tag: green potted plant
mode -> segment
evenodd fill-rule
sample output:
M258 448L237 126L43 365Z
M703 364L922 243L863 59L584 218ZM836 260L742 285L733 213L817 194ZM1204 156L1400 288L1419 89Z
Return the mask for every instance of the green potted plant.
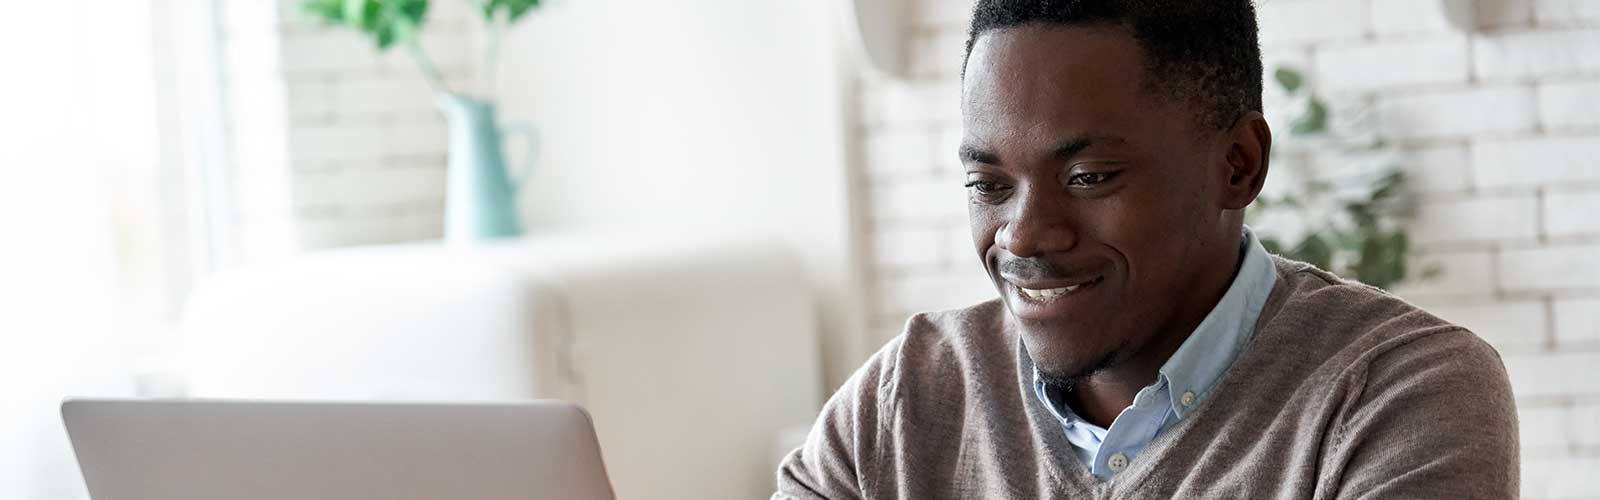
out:
M448 241L465 241L521 235L522 229L516 206L516 195L526 172L514 179L507 170L502 142L507 131L523 131L531 135L530 129L502 127L497 121L491 87L500 49L502 34L538 6L540 0L469 0L484 23L487 34L481 71L485 95L474 96L454 89L428 57L419 41L429 12L429 0L302 0L302 9L327 23L356 30L370 40L379 53L399 46L407 51L432 89L439 95L438 104L448 119L450 140L445 216L445 236Z
M1299 161L1274 161L1274 176L1287 180L1262 193L1246 214L1268 251L1305 262L1385 290L1406 280L1431 278L1441 272L1436 266L1414 271L1407 262L1412 248L1404 223L1414 217L1414 206L1405 193L1406 178L1390 145L1380 136L1356 137L1330 128L1332 115L1328 102L1313 90L1301 72L1288 66L1274 69L1271 80L1290 98L1289 137L1273 153L1276 160L1295 155ZM1341 168L1315 171L1303 160L1315 153L1357 158Z

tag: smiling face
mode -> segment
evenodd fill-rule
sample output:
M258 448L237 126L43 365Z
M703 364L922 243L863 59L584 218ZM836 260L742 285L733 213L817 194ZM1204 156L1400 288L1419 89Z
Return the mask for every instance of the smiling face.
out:
M979 256L1020 330L1032 360L1046 376L1073 380L1155 349L1174 349L1220 297L1217 287L1230 281L1237 260L1242 209L1258 191L1258 179L1239 179L1237 165L1260 159L1240 156L1233 132L1203 127L1191 104L1150 92L1141 46L1125 29L1107 25L1078 26L1029 24L982 33L971 49L963 82L964 139L960 154L967 173L970 223Z

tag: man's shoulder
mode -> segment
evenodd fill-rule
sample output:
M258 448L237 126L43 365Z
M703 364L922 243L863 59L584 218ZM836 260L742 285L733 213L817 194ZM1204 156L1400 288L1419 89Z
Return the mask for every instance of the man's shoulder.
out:
M1261 327L1265 343L1274 343L1283 348L1302 352L1321 350L1330 358L1344 358L1351 363L1361 364L1382 363L1397 356L1426 352L1466 352L1498 358L1492 347L1466 328L1452 323L1381 289L1346 279L1304 263L1275 257L1281 292L1275 291L1267 307L1274 310L1271 316L1262 318Z
M1379 288L1343 278L1305 263L1275 257L1279 279L1277 285L1282 291L1275 290L1266 308L1277 309L1269 320L1275 322L1288 322L1307 326L1322 325L1333 334L1373 334L1382 335L1416 330L1449 329L1461 328Z
M902 349L915 351L920 354L965 356L1000 351L1010 353L1015 344L1014 336L1008 326L1007 312L1003 303L997 298L962 308L917 313L908 318L902 333Z
M905 382L915 385L934 380L944 381L939 386L948 389L958 388L965 384L948 384L955 379L971 381L994 377L1009 377L1016 362L1017 344L1016 336L1008 326L1005 307L997 298L963 308L917 313L908 318L901 333L889 341L875 356L874 362L882 366L884 383L895 385ZM901 390L922 391L930 387L902 387Z
M1006 327L1006 309L1000 299L995 298L962 308L915 313L907 321L903 332L908 336L926 337L930 340L937 339L957 339L979 333L986 333Z

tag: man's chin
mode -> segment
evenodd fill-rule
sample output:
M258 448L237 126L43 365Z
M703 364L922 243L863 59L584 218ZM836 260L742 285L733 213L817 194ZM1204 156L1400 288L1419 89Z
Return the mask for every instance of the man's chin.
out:
M1039 373L1040 379L1048 386L1054 388L1068 390L1099 372L1113 366L1117 358L1117 350L1110 350L1095 356L1088 356L1077 359L1067 360L1035 360L1035 365Z

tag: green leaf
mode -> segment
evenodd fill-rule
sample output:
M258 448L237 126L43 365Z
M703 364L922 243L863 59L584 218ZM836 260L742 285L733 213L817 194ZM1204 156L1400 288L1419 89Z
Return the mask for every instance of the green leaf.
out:
M504 12L507 24L513 24L533 9L539 6L540 0L483 0L480 5L485 20L492 23L496 21L499 13Z
M348 23L361 30L371 33L375 33L381 30L380 21L382 6L380 0L344 0L344 17Z
M1266 251L1272 254L1282 255L1284 252L1282 243L1275 238L1269 237L1264 237L1260 239L1260 241Z
M406 20L413 26L420 27L424 20L429 6L427 0L416 1L408 1L400 2L398 6L400 17Z
M1372 186L1373 190L1370 199L1377 202L1389 199L1397 195L1403 187L1406 179L1404 171L1397 170L1390 172L1375 180Z
M306 0L301 6L303 11L319 19L328 24L342 24L344 21L344 0Z
M1378 224L1378 215L1373 211L1371 203L1353 202L1345 205L1345 209L1355 224L1364 233L1376 228Z
M1297 70L1286 67L1279 67L1274 72L1274 77L1280 87L1284 89L1287 93L1293 94L1303 87L1304 83L1304 76Z
M1324 242L1331 239L1333 241L1333 245L1336 249L1352 252L1359 252L1363 246L1364 240L1363 236L1360 232L1346 231L1329 231L1333 235L1324 238Z
M1332 191L1335 187L1332 181L1324 179L1313 179L1305 182L1305 188L1308 193L1315 195L1321 195Z
M1262 243L1269 251L1323 268L1386 290L1409 279L1432 279L1444 271L1437 265L1417 265L1409 259L1411 251L1406 222L1409 218L1405 172L1399 165L1385 164L1375 171L1364 169L1360 176L1337 177L1338 182L1315 177L1302 182L1302 191L1295 195L1259 198L1246 214L1249 221L1256 222L1286 217L1311 228L1311 233L1288 245L1285 240L1261 236ZM1320 135L1332 141L1311 144L1319 149L1354 148L1350 150L1382 151L1394 147L1381 136L1363 136L1353 141L1334 130L1329 102L1312 91L1313 85L1306 75L1291 67L1279 67L1273 71L1274 82L1292 95L1306 99L1290 122L1290 136ZM1351 224L1330 224L1320 209L1307 212L1304 208L1325 206L1330 202L1338 203L1338 216Z
M1406 257L1409 250L1409 242L1404 232L1394 232L1387 234L1371 234L1363 249L1358 279L1375 287L1387 289L1404 280L1407 274Z
M380 51L389 48L398 43L409 42L416 36L425 20L428 7L428 0L302 0L302 9L330 23L348 26L370 37Z
M1307 236L1295 249L1289 256L1294 259L1303 261L1323 269L1327 269L1331 266L1332 250L1319 234L1314 233Z
M1439 263L1431 263L1422 269L1419 279L1422 281L1430 281L1436 279L1443 274L1444 269Z
M373 33L376 45L378 49L383 50L387 49L393 45L398 39L398 35L395 29L391 26L386 25L384 26L379 26Z
M1328 110L1326 105L1319 97L1313 96L1309 100L1306 112L1292 120L1290 133L1294 135L1302 135L1319 133L1327 130Z

